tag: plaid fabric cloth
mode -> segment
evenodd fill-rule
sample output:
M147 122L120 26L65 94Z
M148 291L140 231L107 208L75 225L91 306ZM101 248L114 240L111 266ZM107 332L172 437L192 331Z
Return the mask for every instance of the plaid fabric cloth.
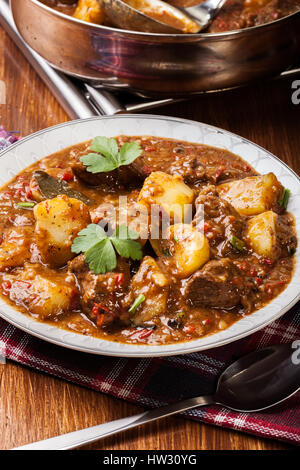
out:
M0 342L7 358L55 376L146 407L154 407L194 396L211 394L215 389L218 376L228 365L238 358L254 350L274 344L300 339L300 303L284 316L264 329L248 337L226 346L199 353L161 358L132 359L95 356L62 348L40 340L17 329L0 318ZM300 444L300 392L283 403L267 411L254 413L238 413L216 406L200 408L184 413L186 417L207 423L250 433L259 436L282 440L294 444ZM7 133L0 126L0 149L10 144L16 138Z
M19 140L19 137L17 137L11 132L7 132L1 125L0 127L0 151L3 150L18 140Z

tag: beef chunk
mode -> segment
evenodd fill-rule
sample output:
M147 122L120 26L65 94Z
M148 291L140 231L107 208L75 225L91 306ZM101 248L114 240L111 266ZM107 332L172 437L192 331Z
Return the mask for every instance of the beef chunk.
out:
M122 187L131 188L137 187L141 186L144 178L142 172L140 172L140 168L133 164L121 167L113 171L93 174L93 173L87 171L86 167L80 162L73 163L72 169L77 178L82 181L89 186L105 186L111 189L117 189Z
M205 182L215 184L223 180L233 179L241 176L241 169L231 168L231 167L220 170L218 162L213 161L209 164L202 161L201 157L186 153L184 157L181 155L175 155L174 159L166 172L172 175L181 175L186 183L198 187Z
M186 298L187 303L194 307L209 307L229 309L234 307L240 303L242 293L240 288L239 288L232 282L234 278L240 277L240 270L227 258L220 260L214 260L207 263L204 267L189 278L184 287L184 295Z
M296 251L297 245L297 239L295 231L294 221L294 217L289 213L285 213L280 215L276 218L276 229L277 245L277 249L281 249L281 256L286 257L284 256L289 256L293 255Z
M231 244L232 237L235 236L240 239L243 237L244 225L245 221L243 217L239 215L232 205L225 200L221 198L213 192L213 186L209 186L205 192L199 195L195 202L196 205L203 205L204 209L204 232L209 241L211 247L214 254L221 257L238 254L235 249ZM195 225L199 224L201 214L198 210L193 222Z
M167 172L173 175L177 175L182 176L186 184L191 184L195 185L206 180L206 174L204 166L200 162L196 156L188 153L189 152L184 152L183 154L175 155L173 160L170 165Z
M69 272L74 274L77 280L80 289L81 297L81 304L83 311L89 315L93 320L97 320L97 314L104 314L104 325L110 323L116 319L126 320L121 304L121 300L127 292L130 280L130 270L128 261L122 258L119 259L116 271L98 275L89 270L89 266L85 262L84 255L79 255L69 263Z

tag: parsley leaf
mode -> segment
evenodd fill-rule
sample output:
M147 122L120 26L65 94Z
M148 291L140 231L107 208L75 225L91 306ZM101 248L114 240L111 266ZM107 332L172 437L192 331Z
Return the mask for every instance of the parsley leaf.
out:
M93 141L90 148L95 152L100 153L107 157L114 156L112 157L117 158L118 152L118 145L116 139L112 138L108 138L101 136L97 136Z
M96 274L103 274L107 272L112 271L117 267L117 261L116 254L110 240L106 238L91 247L85 254L85 259L89 266L92 271Z
M131 258L134 260L140 260L142 257L142 249L140 244L136 240L140 237L137 233L129 229L127 226L123 225L117 228L110 238L108 237L101 226L94 224L90 224L89 226L81 231L75 239L72 246L72 252L78 254L84 251L85 255L85 260L89 265L90 269L96 274L103 274L107 272L112 271L117 267L117 259L116 252L121 256L127 258Z
M118 227L116 231L111 235L110 239L119 255L127 258L131 258L134 260L138 260L142 258L142 251L141 246L137 241L133 241L140 237L136 232L131 231L127 226L123 225Z
M140 146L137 142L127 142L121 147L119 156L120 164L123 165L127 165L131 163L137 159L141 154L142 150Z
M104 230L101 226L94 224L90 224L88 227L79 232L78 236L75 239L72 246L72 252L77 254L88 251L90 248L99 242L107 238L107 236Z
M87 167L87 171L93 173L107 172L112 171L122 166L130 164L140 156L142 152L140 145L136 142L128 142L123 145L119 152L118 144L116 140L117 139L100 136L94 139L90 148L94 153L90 153L87 155L81 157L81 162Z

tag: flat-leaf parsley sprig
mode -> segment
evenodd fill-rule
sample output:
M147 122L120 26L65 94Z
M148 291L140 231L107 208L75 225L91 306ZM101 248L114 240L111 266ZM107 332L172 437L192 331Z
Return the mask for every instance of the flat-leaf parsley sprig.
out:
M116 251L121 257L130 258L134 260L141 260L143 255L140 243L136 241L139 237L139 235L124 225L119 226L109 238L103 228L96 224L90 224L78 234L73 243L72 248L72 252L78 254L82 252L85 254L85 260L91 270L96 274L103 274L107 272L112 271L117 267L117 260Z
M138 142L128 142L122 145L119 151L118 143L115 138L107 138L102 136L98 136L93 141L90 148L93 152L80 158L81 162L87 167L87 171L93 173L97 173L113 171L121 166L128 165L138 158L142 153L142 149Z

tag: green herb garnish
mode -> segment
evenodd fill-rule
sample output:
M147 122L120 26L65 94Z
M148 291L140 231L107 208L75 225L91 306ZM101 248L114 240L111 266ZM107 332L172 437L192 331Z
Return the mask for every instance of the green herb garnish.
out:
M131 314L135 313L135 312L138 308L146 299L146 297L142 294L140 294L135 300L134 302L128 311Z
M140 244L136 240L140 237L137 233L131 230L125 225L118 227L112 235L113 236L108 237L103 228L95 224L90 224L89 226L81 231L75 239L72 246L72 252L78 254L84 251L85 255L85 260L89 265L90 269L96 274L103 274L109 271L113 271L117 266L117 259L116 252L121 256L127 258L131 258L134 260L138 260L142 259L142 249Z
M177 318L179 319L183 319L185 317L185 313L184 312L180 312L177 314Z
M24 208L32 208L36 205L35 204L34 202L19 202L21 203L17 203L17 206Z
M99 136L94 139L90 148L94 152L84 156L79 160L87 167L87 171L93 173L109 172L118 168L121 166L130 164L140 156L142 152L140 145L136 142L128 142L123 145L119 151L117 140L114 138L108 138Z
M231 245L239 251L243 251L245 248L245 243L237 237L234 235L233 235L230 241Z
M163 252L163 254L167 257L171 256L170 255L170 253L169 249L165 249Z
M287 209L287 207L289 200L290 194L290 190L285 188L283 194L282 199L278 200L278 204L284 208L285 209Z

